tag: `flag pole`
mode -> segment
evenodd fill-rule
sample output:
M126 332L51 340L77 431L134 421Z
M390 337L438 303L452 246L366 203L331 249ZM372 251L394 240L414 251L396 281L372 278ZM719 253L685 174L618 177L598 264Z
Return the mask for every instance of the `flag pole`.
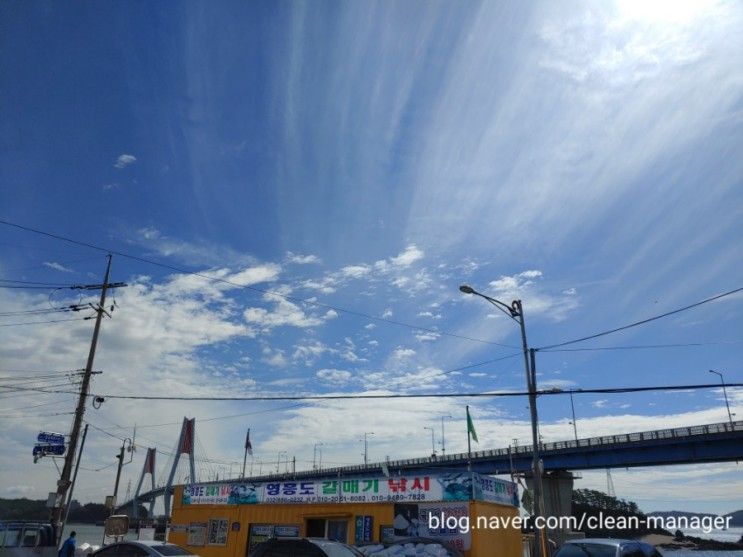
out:
M250 428L248 428L245 445L244 459L243 461L242 474L241 478L245 479L245 472L247 456L249 443L249 436Z
M469 407L467 404L466 409L466 420L467 430L468 452L468 470L471 470L471 433L469 424L470 422L469 411Z

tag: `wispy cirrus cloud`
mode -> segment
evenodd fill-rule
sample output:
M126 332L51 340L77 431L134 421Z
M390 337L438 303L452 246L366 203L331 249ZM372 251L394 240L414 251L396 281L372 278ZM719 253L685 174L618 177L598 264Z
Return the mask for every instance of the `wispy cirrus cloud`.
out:
M62 272L67 273L72 273L76 272L73 269L66 267L61 264L57 262L44 262L43 265L51 269Z

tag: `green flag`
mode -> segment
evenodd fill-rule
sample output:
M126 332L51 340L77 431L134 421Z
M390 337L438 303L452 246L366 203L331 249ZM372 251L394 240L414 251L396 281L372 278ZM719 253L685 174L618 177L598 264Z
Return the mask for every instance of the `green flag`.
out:
M474 441L479 443L479 442L475 429L472 419L469 413L469 409L467 406L467 425L468 433Z

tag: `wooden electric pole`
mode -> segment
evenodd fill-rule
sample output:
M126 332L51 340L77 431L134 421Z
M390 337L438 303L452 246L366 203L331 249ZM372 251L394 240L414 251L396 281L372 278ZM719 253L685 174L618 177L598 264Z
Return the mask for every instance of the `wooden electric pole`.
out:
M61 535L61 520L64 514L65 497L71 484L71 474L84 414L90 381L93 371L93 367L96 349L103 314L109 315L105 309L105 301L108 288L127 286L123 283L109 283L111 263L111 255L109 255L103 285L87 285L78 288L88 290L101 289L100 302L95 309L97 314L87 362L83 378L79 397L61 476L57 483L57 498L51 514L51 522L56 542L58 545Z

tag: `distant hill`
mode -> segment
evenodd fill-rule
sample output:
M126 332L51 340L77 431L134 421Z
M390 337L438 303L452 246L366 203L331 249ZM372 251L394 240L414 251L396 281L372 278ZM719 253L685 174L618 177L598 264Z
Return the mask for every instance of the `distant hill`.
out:
M0 499L0 520L39 520L44 521L49 519L49 510L46 506L46 500L30 500L26 498L12 499ZM78 501L73 500L70 505L69 522L78 523L97 523L102 522L109 516L110 511L100 504L90 503L81 506ZM145 506L140 506L139 513L140 517L146 518L148 514ZM120 510L124 514L128 514L130 508Z
M721 515L719 515L708 513L699 513L684 511L656 511L647 513L647 516L656 516L664 518L673 517L675 518L680 517L690 518L695 517L703 518L708 517L714 518ZM729 522L730 527L743 527L743 510L739 510L723 515L723 518L731 517L730 524Z

